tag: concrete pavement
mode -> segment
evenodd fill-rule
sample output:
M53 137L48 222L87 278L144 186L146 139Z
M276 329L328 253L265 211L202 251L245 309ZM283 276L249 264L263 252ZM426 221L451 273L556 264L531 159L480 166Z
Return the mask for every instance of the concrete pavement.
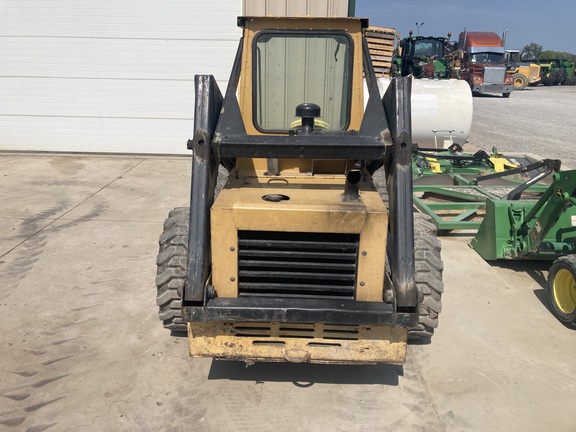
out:
M430 345L410 345L405 366L334 366L295 364L257 364L247 368L241 363L188 358L186 339L170 336L156 316L154 277L157 243L166 214L173 207L188 204L190 165L189 158L4 154L0 156L0 347L0 431L100 431L104 430L203 431L511 431L576 431L576 420L570 408L576 392L576 333L564 327L550 314L544 292L547 264L521 263L500 266L488 264L467 247L467 236L442 237L445 288L440 326Z

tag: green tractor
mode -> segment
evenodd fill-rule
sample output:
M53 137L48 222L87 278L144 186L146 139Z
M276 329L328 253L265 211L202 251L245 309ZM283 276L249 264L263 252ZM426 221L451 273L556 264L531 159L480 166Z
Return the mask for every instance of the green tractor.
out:
M575 68L575 62L565 59L540 59L536 61L541 66L541 72L542 84L546 86L563 85L576 85Z
M448 33L448 38L443 37L421 36L413 36L410 30L410 36L399 42L398 54L393 60L391 68L391 76L405 76L412 75L416 78L430 78L443 79L456 78L459 70L459 59L454 50L450 40L451 33Z

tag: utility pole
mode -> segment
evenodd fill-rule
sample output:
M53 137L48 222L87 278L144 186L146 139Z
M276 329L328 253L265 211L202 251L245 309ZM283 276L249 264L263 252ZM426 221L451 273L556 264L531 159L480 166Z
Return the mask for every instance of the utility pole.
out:
M417 36L421 35L420 34L420 27L425 24L423 23L425 22L418 23L420 22L416 22L415 24L417 27Z

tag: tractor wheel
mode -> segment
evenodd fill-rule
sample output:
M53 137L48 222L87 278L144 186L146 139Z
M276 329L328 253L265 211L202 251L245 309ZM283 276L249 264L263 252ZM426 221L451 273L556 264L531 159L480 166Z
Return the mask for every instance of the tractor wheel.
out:
M548 278L548 295L553 313L561 322L570 327L576 327L576 255L568 255L558 259L552 264Z
M509 93L504 93L502 94L503 98L509 98L511 94L511 92Z
M174 332L186 332L186 324L182 321L181 310L181 300L187 277L188 244L189 234L189 208L175 208L170 213L164 224L164 229L159 241L160 248L157 258L157 275L155 280L157 288L156 302L159 307L159 317L163 322L164 327Z
M422 228L422 223L415 223L414 240L415 264L415 280L418 291L419 303L419 321L417 326L409 331L408 340L428 340L432 337L434 330L438 325L439 315L442 309L441 300L441 296L444 289L442 279L443 263L441 257L441 244L435 234Z
M520 73L517 73L513 75L514 85L514 90L523 90L526 86L528 83L526 76Z
M572 86L576 85L576 77L570 77L566 79L566 85Z
M565 70L559 70L558 73L558 84L561 85L566 85L566 80L568 76L567 71Z

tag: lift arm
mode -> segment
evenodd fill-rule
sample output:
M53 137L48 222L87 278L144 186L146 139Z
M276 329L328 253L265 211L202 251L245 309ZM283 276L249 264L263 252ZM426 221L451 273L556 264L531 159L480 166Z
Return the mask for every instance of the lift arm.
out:
M552 185L547 190L526 216L520 230L521 235L523 235L528 246L526 253L532 253L537 252L543 240L551 229L558 221L561 215L570 207L576 204L575 191L576 193L576 171L564 171L566 172L555 173ZM528 227L535 218L536 220L532 228Z

